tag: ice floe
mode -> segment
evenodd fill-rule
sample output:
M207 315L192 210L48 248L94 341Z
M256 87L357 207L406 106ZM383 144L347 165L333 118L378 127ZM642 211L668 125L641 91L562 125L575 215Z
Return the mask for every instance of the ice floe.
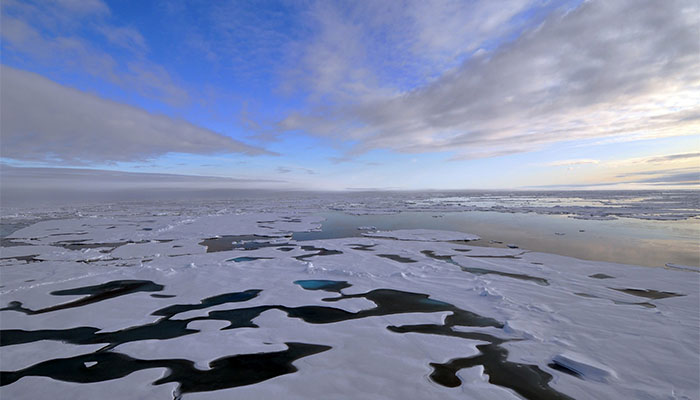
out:
M325 398L505 398L698 398L700 343L700 275L694 266L643 267L583 260L513 248L475 246L476 234L418 229L361 233L365 236L295 242L290 233L317 229L322 219L309 209L260 210L253 207L220 210L144 208L132 216L120 208L98 217L76 215L26 226L9 236L21 246L1 247L0 266L0 398L170 398L197 399L286 397L292 399ZM357 209L359 203L348 202L344 207ZM414 199L413 207L428 203Z
M600 382L606 382L616 377L616 372L594 361L583 355L574 353L557 354L553 359L553 365L550 364L553 368L572 373L574 375L586 380L592 380Z

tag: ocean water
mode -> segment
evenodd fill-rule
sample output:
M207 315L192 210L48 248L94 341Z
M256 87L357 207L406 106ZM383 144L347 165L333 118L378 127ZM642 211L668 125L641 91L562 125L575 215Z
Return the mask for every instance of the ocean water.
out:
M575 219L568 216L530 213L509 213L478 211L437 213L427 212L403 212L386 215L352 215L336 211L320 214L325 218L320 231L294 233L293 238L300 241L361 236L364 231L358 227L374 227L379 230L412 229L426 229L449 230L479 235L482 239L469 243L477 246L502 247L513 244L523 249L574 257L581 259L657 267L669 263L696 266L700 266L700 221L694 218L680 221L646 220L630 218L621 218L610 220L589 220Z

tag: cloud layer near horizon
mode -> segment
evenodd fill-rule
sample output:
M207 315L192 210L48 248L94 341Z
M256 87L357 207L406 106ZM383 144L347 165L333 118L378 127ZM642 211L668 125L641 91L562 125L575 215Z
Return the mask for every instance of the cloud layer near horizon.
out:
M556 142L608 137L631 139L696 134L700 128L700 106L697 101L700 90L700 8L695 1L673 0L661 4L650 0L588 1L571 11L552 14L539 26L525 31L520 37L492 51L481 49L461 65L444 73L440 77L409 91L388 91L385 87L371 86L371 78L356 85L356 95L330 93L332 100L313 109L292 113L278 125L282 130L308 132L357 143L347 156L381 148L410 153L450 151L458 158L479 158L534 150ZM324 23L327 38L341 37L352 42L352 36L337 35L337 30L351 30L340 21L340 25ZM317 54L316 62L323 66L323 59L343 60L326 55L329 45ZM367 75L367 69L353 67Z
M81 164L93 162L141 160L173 152L196 154L239 153L251 155L271 154L264 149L249 145L188 122L163 115L150 113L140 108L112 101L53 82L37 74L3 66L0 70L1 90L0 102L2 141L0 155L11 159Z
M92 169L15 167L5 164L0 164L0 180L2 187L0 194L0 204L4 207L68 204L75 204L96 202L105 203L121 201L165 200L219 198L228 198L241 195L250 196L256 192L272 189L294 188L288 181L275 179L240 178L153 173L143 173Z
M113 190L127 189L190 188L202 189L207 188L259 187L269 183L282 183L287 181L282 180L222 177L156 173L131 172L93 169L61 168L14 167L6 164L0 164L0 175L4 186L8 185L14 189L30 187L41 187L45 189L102 190L106 188Z

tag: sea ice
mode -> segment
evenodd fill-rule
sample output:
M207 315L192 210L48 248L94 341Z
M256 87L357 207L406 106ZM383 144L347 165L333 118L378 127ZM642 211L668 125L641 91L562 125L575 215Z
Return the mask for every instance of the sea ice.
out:
M580 354L573 353L557 354L553 359L553 363L558 366L563 367L573 372L584 379L588 380L592 380L600 382L605 382L616 377L616 373L607 367L589 359L587 357Z
M317 229L322 218L313 213L314 203L273 212L250 206L242 209L194 207L190 213L161 207L138 209L138 215L121 215L119 209L98 217L78 217L40 222L13 233L12 239L25 245L2 248L0 294L1 398L172 398L181 394L182 399L269 398L284 393L286 398L447 398L652 398L698 398L700 274L695 266L655 268L589 261L519 249L474 246L475 235L447 231L409 230L364 233L364 237L302 241L291 240L291 232ZM280 240L272 245L241 247L208 253L204 239L237 235L267 235ZM380 207L426 207L437 213L456 206L443 200L428 204L417 199L408 206L396 200ZM197 375L203 384L193 387L173 370ZM345 203L346 208L376 212L369 202ZM451 385L444 385L433 374L441 367ZM515 371L515 379L504 379L502 371ZM256 368L239 368L243 361L256 364ZM322 285L298 283L311 281L326 282ZM235 379L251 374L249 381Z

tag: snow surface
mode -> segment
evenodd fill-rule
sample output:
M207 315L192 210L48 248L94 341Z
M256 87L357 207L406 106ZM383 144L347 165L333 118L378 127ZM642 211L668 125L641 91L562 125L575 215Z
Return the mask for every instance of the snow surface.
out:
M458 232L413 230L367 233L362 237L297 242L290 239L291 232L317 230L322 219L308 210L223 209L213 213L142 207L138 215L126 215L123 209L101 215L42 221L14 232L10 238L21 246L2 247L0 259L0 339L0 371L19 372L43 362L87 354L84 376L102 367L89 357L102 353L119 354L141 360L189 360L198 371L211 371L210 362L227 356L284 352L294 343L306 343L330 348L292 361L295 371L241 386L181 393L178 382L152 384L171 373L163 365L137 370L122 377L86 383L69 382L60 377L26 376L0 387L1 399L112 398L252 399L285 397L291 399L337 398L418 399L514 399L526 397L507 386L493 383L483 364L457 370L458 386L444 387L431 378L436 365L480 355L485 335L503 340L508 362L533 366L552 377L547 386L563 396L580 399L700 399L700 275L694 267L650 268L590 261L517 249L480 247L464 243L478 237ZM437 306L436 311L414 311L371 314L378 304L364 296L380 288L430 296L422 304ZM229 235L274 236L277 246L208 252L202 240ZM308 306L336 308L354 317L323 323L307 322L293 313ZM104 298L73 290L117 281L155 283L131 290L113 290ZM451 325L448 305L498 322L483 326ZM293 282L302 280L335 280L349 283L342 291L306 290ZM49 331L95 327L96 343L75 343L77 335L58 338ZM232 329L225 313L243 309L255 309L250 321ZM180 329L147 330L169 318L189 333L163 337ZM638 289L677 294L671 297L651 298L620 290ZM145 333L109 342L132 327ZM442 333L420 333L414 326L439 327ZM599 279L590 276L603 273L613 278ZM44 340L30 338L44 331ZM241 257L252 259L245 262L229 261ZM564 366L575 375L551 366ZM167 318L163 310L176 310ZM396 328L409 327L404 334Z

